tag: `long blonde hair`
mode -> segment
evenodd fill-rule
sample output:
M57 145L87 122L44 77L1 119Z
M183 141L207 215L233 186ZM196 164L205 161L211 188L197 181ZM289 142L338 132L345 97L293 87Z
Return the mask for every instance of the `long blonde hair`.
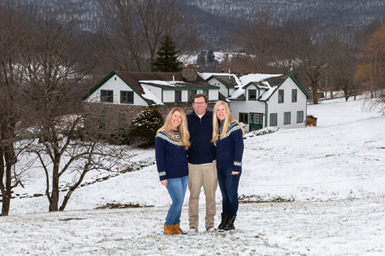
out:
M190 140L189 142L190 135L188 129L187 119L185 113L182 109L178 107L174 107L168 114L164 123L162 127L158 129L157 133L161 131L164 131L168 133L171 137L175 139L174 134L172 131L172 127L171 123L172 115L177 111L181 113L182 120L180 126L179 124L178 129L180 136L180 141L183 146L187 149L190 147Z
M239 123L231 114L230 108L229 107L227 103L223 101L217 101L214 107L213 114L213 131L211 143L212 142L215 146L218 138L218 134L221 138L225 137L226 134L230 123L234 121L237 122L241 129L243 135L244 135L244 131L242 127ZM226 115L224 120L223 129L220 135L219 132L219 126L218 122L217 111L220 105L224 106L226 110Z

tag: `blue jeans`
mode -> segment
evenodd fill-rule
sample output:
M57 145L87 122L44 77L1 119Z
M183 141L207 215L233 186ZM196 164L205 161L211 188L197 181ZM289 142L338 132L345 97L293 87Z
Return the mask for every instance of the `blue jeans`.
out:
M238 210L238 190L239 182L241 174L236 175L232 175L232 168L226 168L222 169L218 169L217 174L218 172L218 181L222 195L222 212L225 213L229 214L232 216L236 215Z
M188 176L183 176L185 177L178 178L174 178L168 179L168 184L166 187L170 196L172 200L172 203L168 211L165 224L168 225L172 225L180 223L180 220L182 208L187 187L188 180Z

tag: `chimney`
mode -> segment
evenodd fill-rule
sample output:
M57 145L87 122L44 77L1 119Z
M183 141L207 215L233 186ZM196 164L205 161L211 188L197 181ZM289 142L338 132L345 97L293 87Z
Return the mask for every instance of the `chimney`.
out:
M191 67L186 67L184 68L183 68L182 72L182 76L185 81L189 82L193 82L197 81L197 72L195 68Z

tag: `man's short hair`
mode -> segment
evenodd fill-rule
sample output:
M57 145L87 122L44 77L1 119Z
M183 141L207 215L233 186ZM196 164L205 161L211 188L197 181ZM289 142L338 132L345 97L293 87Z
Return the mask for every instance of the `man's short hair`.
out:
M206 95L204 94L197 94L193 96L192 99L192 103L194 103L195 99L198 98L203 97L205 101L205 103L208 103L208 99Z

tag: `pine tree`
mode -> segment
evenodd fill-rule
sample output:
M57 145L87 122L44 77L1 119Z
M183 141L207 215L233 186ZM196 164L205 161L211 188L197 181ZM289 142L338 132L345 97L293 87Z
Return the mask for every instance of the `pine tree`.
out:
M179 52L176 48L175 44L170 36L166 35L164 39L161 43L161 47L160 48L157 52L157 56L155 60L153 61L152 66L152 71L169 72L178 72L182 70L182 62L178 61L179 53Z
M154 145L155 141L155 136L158 129L162 126L164 122L163 117L157 109L153 108L149 108L138 113L131 123L128 130L128 137L131 143L139 147L144 147Z
M209 63L214 62L215 61L215 57L214 52L213 50L209 50L207 57Z

